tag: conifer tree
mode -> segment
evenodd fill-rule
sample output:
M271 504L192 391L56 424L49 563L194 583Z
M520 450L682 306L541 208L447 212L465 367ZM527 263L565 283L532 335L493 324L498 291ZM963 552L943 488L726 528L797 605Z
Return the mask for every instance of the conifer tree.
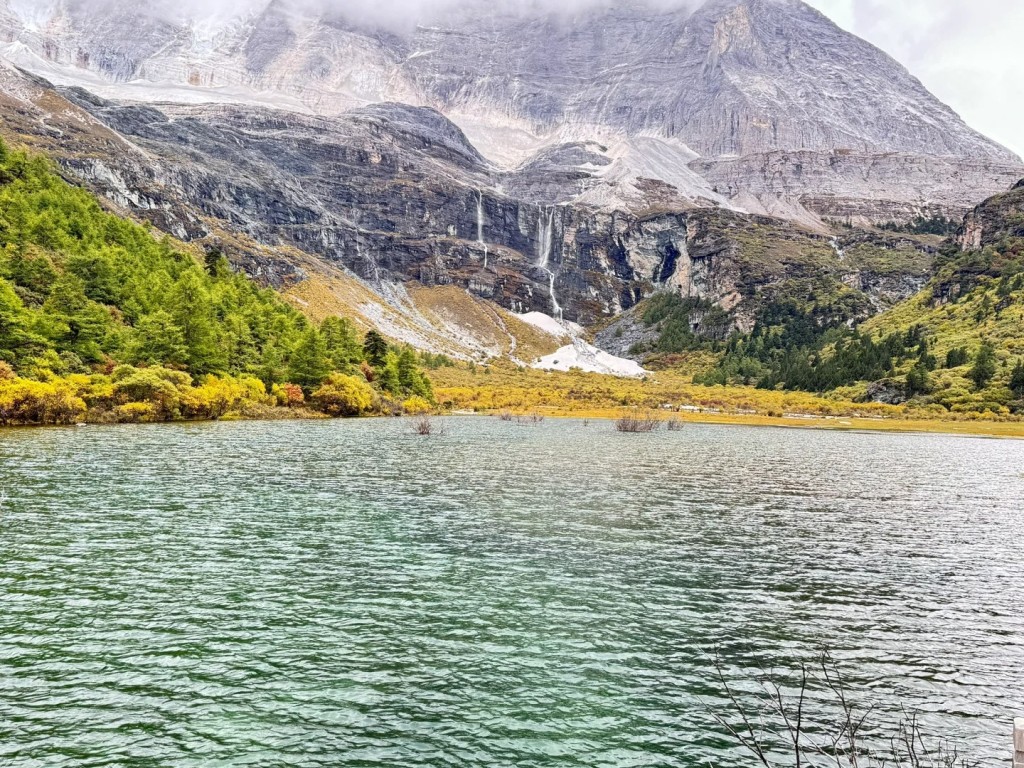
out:
M376 368L380 368L386 365L389 346L386 340L380 333L372 329L366 333L364 341L363 350L365 358L370 364Z
M309 391L319 386L330 372L326 346L321 335L316 328L309 326L298 345L292 353L288 371L289 380Z

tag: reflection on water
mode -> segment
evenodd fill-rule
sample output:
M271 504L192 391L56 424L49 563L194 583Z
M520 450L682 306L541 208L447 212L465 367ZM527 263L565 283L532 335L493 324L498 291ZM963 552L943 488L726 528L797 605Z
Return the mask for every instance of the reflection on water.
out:
M1011 716L1024 714L1024 476L1024 443L930 436L870 435L703 426L651 435L621 435L604 423L550 422L528 427L488 419L451 420L443 437L419 438L390 421L150 426L0 432L0 590L0 766L229 765L390 766L689 766L747 764L722 738L701 701L722 705L706 655L718 646L731 676L743 681L762 663L793 664L827 643L849 675L858 699L894 720L900 703L922 712L927 731L960 740L985 765L1007 762Z

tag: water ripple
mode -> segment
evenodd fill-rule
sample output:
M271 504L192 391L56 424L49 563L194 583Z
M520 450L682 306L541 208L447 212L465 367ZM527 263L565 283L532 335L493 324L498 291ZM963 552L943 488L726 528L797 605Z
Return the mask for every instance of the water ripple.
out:
M896 716L901 704L920 711L928 730L962 741L983 765L1006 763L1010 719L1024 707L1024 556L1024 443L950 437L848 434L694 426L673 434L619 435L606 424L551 422L528 428L485 419L455 419L442 438L418 439L396 421L116 427L0 431L0 602L0 766L86 766L653 766L742 765L746 759L720 734L701 702L724 706L705 654L718 646L736 685L743 689L760 664L793 665L827 643L848 672L861 701L877 706L880 720Z

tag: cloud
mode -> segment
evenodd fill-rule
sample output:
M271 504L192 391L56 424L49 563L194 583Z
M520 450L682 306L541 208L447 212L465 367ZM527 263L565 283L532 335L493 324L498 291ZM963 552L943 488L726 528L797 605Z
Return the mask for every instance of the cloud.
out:
M290 15L334 15L353 21L398 29L431 22L453 11L460 13L475 12L482 15L511 14L526 16L544 14L566 16L622 5L621 0L358 0L145 0L144 4L127 0L67 0L85 9L93 9L105 6L125 7L127 3L132 8L171 22L182 22L188 20L226 20L260 12L273 5ZM685 8L701 0L632 0L649 7L666 8ZM58 0L7 0L14 5L37 6L43 3L56 3Z
M1020 75L1020 40L1024 32L1024 3L1014 0L914 0L809 0L812 4L845 28L877 45L905 65L939 98L951 106L974 128L1024 156L1024 79Z

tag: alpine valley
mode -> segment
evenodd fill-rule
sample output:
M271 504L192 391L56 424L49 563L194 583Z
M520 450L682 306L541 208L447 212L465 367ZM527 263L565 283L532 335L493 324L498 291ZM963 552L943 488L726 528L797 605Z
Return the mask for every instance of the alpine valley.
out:
M287 384L290 357L316 351L318 325L338 315L350 319L349 335L375 330L398 352L410 346L434 373L437 403L471 408L546 406L538 368L684 381L688 388L608 401L640 405L702 401L698 390L827 393L833 401L943 418L959 414L1006 418L1024 409L1024 211L1024 163L1014 153L973 130L897 62L799 0L713 0L687 7L623 2L558 13L467 1L408 22L347 15L305 2L274 0L229 14L196 14L124 0L0 0L0 128L7 145L49 158L65 181L99 197L107 213L139 222L216 273L222 255L236 272L280 293L303 317L277 354L280 375L260 363L199 367L177 361L192 374L254 375L268 387ZM116 345L89 354L57 344L52 364L0 349L17 374L43 379L125 362ZM24 310L45 312L52 287L8 267L0 275ZM69 270L61 244L35 240L33 253L61 275ZM86 290L87 299L114 310L131 335L134 311ZM345 359L379 387L371 352ZM480 381L478 362L522 381ZM432 399L430 390L409 386L395 397ZM485 385L519 394L478 398ZM3 225L8 258L28 241L14 242ZM175 360L149 356L146 362L175 368Z

